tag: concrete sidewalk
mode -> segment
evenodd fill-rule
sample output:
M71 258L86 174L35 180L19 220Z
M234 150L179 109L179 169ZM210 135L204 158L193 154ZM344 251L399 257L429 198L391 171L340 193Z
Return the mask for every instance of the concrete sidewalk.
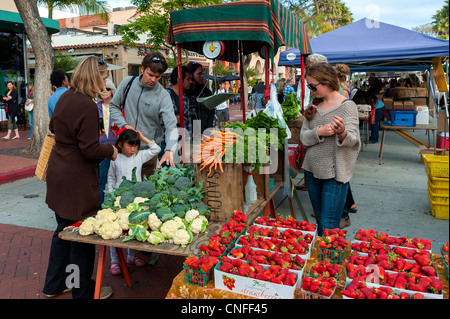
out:
M418 148L393 132L388 131L384 148L383 165L378 165L379 144L372 144L365 146L358 159L351 184L358 211L354 214L350 214L352 224L348 228L351 239L359 228L383 231L393 236L406 236L431 239L433 252L439 252L438 243L449 241L449 221L437 219L431 215L427 198L427 176L423 165L420 161ZM0 185L0 254L2 262L0 266L0 298L10 299L21 298L45 298L41 293L47 265L52 233L56 225L54 214L45 203L46 185L36 177L23 178ZM173 278L181 271L184 258L161 254L156 266L129 267L132 274L133 288L126 287L122 276L114 277L105 269L104 285L113 286L114 293L112 298L164 298L171 285ZM275 205L278 214L289 215L290 211L285 192L282 188L275 196ZM312 211L307 191L296 190L310 222L316 221L310 215ZM23 158L16 156L9 158L10 164L22 165L22 169L28 167ZM22 140L0 142L0 147L11 146L14 151ZM412 131L414 135L423 140L428 140L424 131ZM241 121L242 110L233 111L233 116ZM296 219L302 219L294 200ZM141 256L147 260L155 258L156 254ZM301 183L302 172L294 181ZM58 298L71 298L69 293ZM2 156L10 156L3 151ZM2 160L1 169L5 168ZM21 132L25 139L27 135Z

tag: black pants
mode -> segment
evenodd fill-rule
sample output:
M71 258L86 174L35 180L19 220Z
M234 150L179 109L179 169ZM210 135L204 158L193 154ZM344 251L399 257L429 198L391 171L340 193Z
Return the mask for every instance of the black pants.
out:
M75 242L63 240L58 237L59 233L66 227L75 223L75 221L65 219L55 214L57 223L57 227L52 238L49 261L43 293L47 295L59 294L68 287L72 286L72 297L75 299L92 299L94 296L95 286L95 282L92 278L95 261L95 245Z

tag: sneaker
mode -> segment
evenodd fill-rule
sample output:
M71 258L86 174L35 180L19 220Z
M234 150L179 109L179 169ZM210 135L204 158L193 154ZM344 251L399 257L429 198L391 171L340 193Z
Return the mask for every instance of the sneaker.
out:
M100 299L105 299L109 298L112 294L113 292L111 287L103 287L101 288Z
M130 264L134 264L136 266L141 267L146 265L146 262L140 258L139 257L135 257L132 259L129 257L127 257L127 263Z
M340 225L340 229L342 229L346 227L349 227L351 224L350 217L348 215L341 217Z
M71 288L67 288L65 289L61 292L56 294L43 294L48 298L53 298L57 296L71 291L73 289Z
M113 275L120 275L122 273L121 270L120 265L117 263L112 263L110 269L110 273Z

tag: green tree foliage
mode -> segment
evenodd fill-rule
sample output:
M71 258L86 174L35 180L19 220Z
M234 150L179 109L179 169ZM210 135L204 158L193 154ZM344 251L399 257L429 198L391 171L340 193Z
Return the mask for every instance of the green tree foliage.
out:
M433 21L432 22L433 27L432 27L435 32L437 32L439 38L445 39L448 40L449 38L449 0L445 0L444 3L443 7L437 11L435 15L432 16Z
M79 12L80 15L87 15L92 14L97 15L103 20L107 22L109 21L109 13L111 10L106 1L96 0L38 0L38 5L42 5L48 8L48 18L52 19L53 15L53 10L56 9L61 11L72 12Z

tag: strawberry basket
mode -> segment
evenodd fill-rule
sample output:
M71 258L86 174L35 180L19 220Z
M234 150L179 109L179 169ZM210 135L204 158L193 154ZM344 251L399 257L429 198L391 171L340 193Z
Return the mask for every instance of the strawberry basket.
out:
M341 263L344 252L345 251L339 251L331 249L323 248L320 247L319 249L320 257L320 261L328 260L329 261L333 264L339 264Z
M439 243L442 261L443 261L444 268L444 272L448 282L449 280L449 261L448 242L446 243Z
M212 268L206 272L205 272L201 270L197 270L191 269L185 266L183 266L184 274L185 278L185 282L188 284L200 287L205 287L212 278L213 270L213 268Z

